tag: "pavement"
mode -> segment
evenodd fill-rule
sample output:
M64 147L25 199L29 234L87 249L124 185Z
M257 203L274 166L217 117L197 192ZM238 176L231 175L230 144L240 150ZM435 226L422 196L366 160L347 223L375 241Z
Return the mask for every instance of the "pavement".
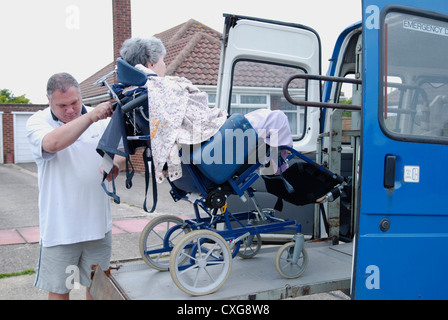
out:
M40 249L39 240L39 227L37 169L35 163L24 163L22 164L0 164L0 274L19 272L31 269L36 269ZM117 192L121 199L120 204L112 203L113 231L113 248L111 260L112 265L135 261L141 259L138 246L139 233L151 218L165 214L175 214L185 219L194 217L192 205L184 201L175 203L169 194L169 183L163 183L158 186L158 205L155 213L148 214L143 209L144 193L144 174L136 173L133 179L133 185L131 189L126 189L124 181L125 174L121 173L116 182ZM0 278L0 300L19 299L34 300L47 299L47 293L33 286L36 274ZM83 289L72 290L71 299L85 299L85 290ZM148 208L152 203L152 196L151 191L148 195Z
M0 274L13 273L36 268L40 250L39 235L37 169L35 163L24 163L22 164L0 164ZM151 218L166 214L177 215L184 219L194 218L193 206L186 201L174 202L169 193L170 186L166 181L158 186L158 202L156 212L149 214L143 210L143 203L145 195L145 189L144 174L136 173L133 179L133 185L131 189L126 189L124 181L125 176L123 172L116 180L117 193L121 199L121 204L112 203L112 216L113 220L111 265L135 263L141 260L138 242L141 231ZM35 274L0 278L0 300L46 300L48 296L47 292L34 287ZM303 299L346 300L347 296L338 291L329 293L309 296ZM85 288L71 290L71 300L85 300ZM151 189L149 189L148 200L148 207L151 207L152 201Z

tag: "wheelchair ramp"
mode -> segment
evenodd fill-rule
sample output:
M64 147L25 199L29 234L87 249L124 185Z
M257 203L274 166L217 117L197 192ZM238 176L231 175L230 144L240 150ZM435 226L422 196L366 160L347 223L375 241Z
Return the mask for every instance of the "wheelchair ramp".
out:
M344 244L333 246L316 243L306 246L309 257L309 263L307 269L303 275L296 279L284 279L277 271L275 267L275 256L280 246L263 246L258 254L253 259L242 259L238 257L234 258L230 276L221 288L213 294L197 297L193 297L180 290L173 281L169 272L163 272L157 271L142 263L122 266L119 270L111 270L110 279L122 296L132 300L199 300L204 299L208 300L239 299L282 299L337 290L350 289L352 255L352 244ZM107 299L104 294L100 298Z

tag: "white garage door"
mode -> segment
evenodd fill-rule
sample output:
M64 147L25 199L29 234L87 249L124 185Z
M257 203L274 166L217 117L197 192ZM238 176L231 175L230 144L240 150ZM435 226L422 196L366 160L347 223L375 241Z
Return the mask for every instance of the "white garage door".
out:
M31 152L28 140L26 134L26 123L28 119L33 113L21 113L17 112L19 113L14 113L14 143L15 163L35 162Z

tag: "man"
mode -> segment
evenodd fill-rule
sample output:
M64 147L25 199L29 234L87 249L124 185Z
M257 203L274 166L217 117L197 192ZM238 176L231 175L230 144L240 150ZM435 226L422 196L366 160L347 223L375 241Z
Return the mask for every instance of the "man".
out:
M109 267L111 252L111 235L112 223L110 201L101 187L102 174L100 170L101 158L96 151L97 145L109 121L105 120L113 114L113 108L110 102L100 104L94 108L88 108L83 105L79 84L70 74L60 73L52 76L47 82L47 95L50 107L36 113L28 120L26 128L33 155L38 167L40 238L41 250L35 285L49 292L49 299L69 299L70 291L73 287L73 280L78 280L82 285L87 287L86 298L91 299L89 292L91 265L99 264L103 271ZM115 177L124 163L124 158L117 156L111 174Z

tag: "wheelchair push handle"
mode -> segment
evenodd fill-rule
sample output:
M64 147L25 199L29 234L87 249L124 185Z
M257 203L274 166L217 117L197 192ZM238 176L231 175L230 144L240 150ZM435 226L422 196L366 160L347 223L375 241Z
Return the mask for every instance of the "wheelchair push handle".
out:
M142 93L136 98L123 105L122 108L123 113L127 113L140 106L147 100L148 96L146 93Z

